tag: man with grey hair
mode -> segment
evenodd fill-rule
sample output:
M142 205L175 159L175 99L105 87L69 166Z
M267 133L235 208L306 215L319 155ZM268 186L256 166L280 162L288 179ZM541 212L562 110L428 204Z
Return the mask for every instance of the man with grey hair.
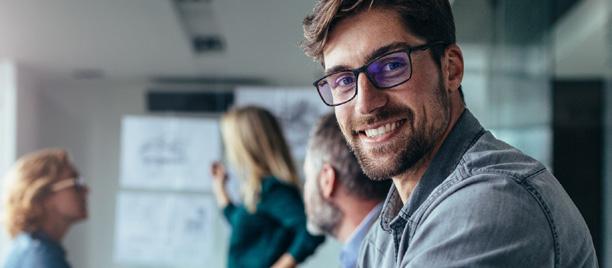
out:
M333 113L323 116L313 130L311 134L304 166L306 181L304 189L304 196L308 222L308 230L315 235L326 234L330 235L344 244L339 258L343 268L355 268L359 249L363 239L378 216L382 207L382 202L391 186L390 181L372 181L362 171L357 160L346 143Z

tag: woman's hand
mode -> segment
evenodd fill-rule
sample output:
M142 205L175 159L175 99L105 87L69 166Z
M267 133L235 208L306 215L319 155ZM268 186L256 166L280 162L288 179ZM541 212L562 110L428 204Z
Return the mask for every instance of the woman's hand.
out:
M214 162L211 166L211 173L213 180L213 191L216 197L217 202L218 206L222 208L228 205L230 202L225 186L226 182L227 182L228 176L226 171L224 165L219 162Z
M285 253L275 262L271 268L293 268L297 266L297 264L295 260L291 254Z
M222 163L215 161L211 166L211 174L213 178L213 183L224 187L225 184L228 178L224 165Z

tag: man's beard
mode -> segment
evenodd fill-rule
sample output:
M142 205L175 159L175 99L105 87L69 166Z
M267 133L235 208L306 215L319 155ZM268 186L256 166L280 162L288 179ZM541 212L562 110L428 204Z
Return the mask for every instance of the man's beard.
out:
M358 138L345 135L361 166L365 174L370 178L374 180L384 180L402 174L412 168L428 154L432 151L435 146L437 141L444 132L450 119L450 102L448 98L448 94L443 88L443 84L440 82L434 105L439 106L429 110L442 109L442 117L430 124L424 109L422 112L423 117L418 126L415 125L415 114L413 110L407 107L393 106L384 107L375 115L360 120L367 124L370 124L392 118L403 118L407 121L403 123L408 127L409 133L398 133L399 135L392 143L373 149L369 152L374 155L386 155L395 154L388 163L381 162L381 160L370 156L360 145Z
M337 228L344 215L342 211L335 205L330 202L325 200L320 189L317 184L316 189L316 193L312 193L316 196L308 197L310 205L313 211L307 216L307 228L308 232L314 235L322 235L326 234L334 236Z

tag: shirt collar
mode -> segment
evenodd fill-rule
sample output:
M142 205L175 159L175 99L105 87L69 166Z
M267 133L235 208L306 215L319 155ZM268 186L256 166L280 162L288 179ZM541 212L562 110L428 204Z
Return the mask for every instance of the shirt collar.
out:
M383 204L382 202L370 210L370 211L362 220L361 222L349 237L346 242L342 248L340 255L340 261L343 267L356 267L356 263L358 256L359 250L362 242L369 230L371 226L378 217L382 208Z
M35 232L24 235L30 236L30 239L39 241L44 244L47 248L60 256L65 256L66 253L63 247L59 242L55 241L48 236L48 235L41 231L35 231Z
M445 180L457 166L460 160L465 153L484 132L483 128L477 120L468 109L465 109L453 128L432 160L424 175L419 181L409 198L407 203L403 204L395 187L392 186L383 206L381 218L381 225L383 230L390 231L390 226L395 219L399 216L406 222L412 214L429 196L433 190Z

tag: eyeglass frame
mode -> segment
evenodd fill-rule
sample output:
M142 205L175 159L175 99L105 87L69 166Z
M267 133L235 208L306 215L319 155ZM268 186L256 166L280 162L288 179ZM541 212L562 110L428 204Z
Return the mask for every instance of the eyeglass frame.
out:
M364 73L366 77L375 88L382 90L392 88L407 82L411 79L413 71L413 67L412 62L411 53L418 50L423 51L432 48L436 46L446 46L450 44L443 41L436 41L413 47L409 46L405 48L390 51L379 56L369 61L365 64L360 67L354 69L338 71L333 73L328 74L319 79L316 80L313 84L317 91L322 101L328 106L333 107L341 105L349 102L357 96L358 92L358 78L360 73ZM410 73L407 79L387 87L379 87L377 82L371 78L368 74L367 69L370 65L379 60L385 57L398 52L405 52L408 54L408 58L410 66ZM345 72L352 72L355 78L354 94L349 98L345 101L335 104L328 104L325 100L318 85L319 82L333 75Z
M67 179L60 180L51 184L50 191L53 192L58 192L65 189L72 187L74 187L78 190L82 190L86 188L87 186L82 176L78 176L80 177L65 178Z

